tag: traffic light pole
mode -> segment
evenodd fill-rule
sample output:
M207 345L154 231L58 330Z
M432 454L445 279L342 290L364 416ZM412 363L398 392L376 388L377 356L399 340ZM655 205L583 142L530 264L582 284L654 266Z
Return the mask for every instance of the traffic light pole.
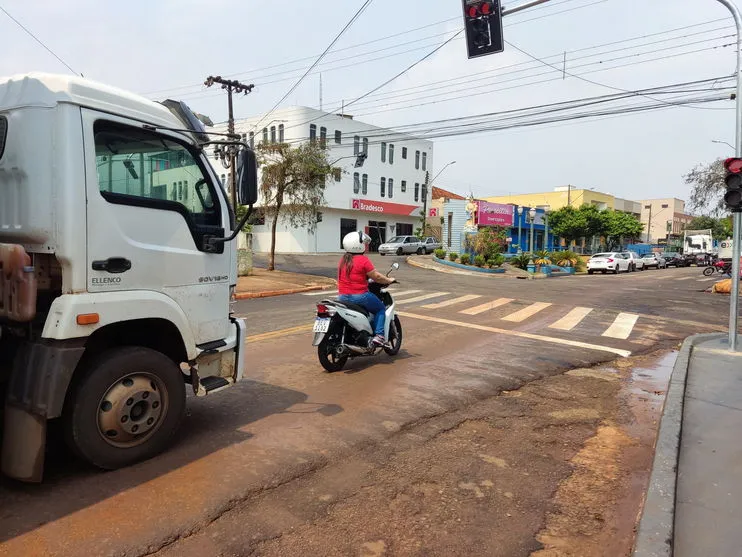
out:
M742 212L733 212L733 234L732 283L729 319L729 351L737 351L737 341L739 306L740 274L740 249L742 242ZM737 61L736 72L737 78L735 144L735 150L737 158L742 158L742 16L736 5L730 0L717 0L731 11L737 30Z

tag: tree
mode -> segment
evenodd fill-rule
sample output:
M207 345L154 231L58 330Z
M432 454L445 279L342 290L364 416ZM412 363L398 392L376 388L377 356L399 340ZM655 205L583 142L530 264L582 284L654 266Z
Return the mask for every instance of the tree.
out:
M268 270L272 272L275 268L275 250L277 225L280 218L284 218L294 227L307 227L311 230L315 230L319 211L325 204L324 193L328 177L338 171L329 164L327 150L319 142L309 142L295 147L288 144L261 144L258 148L259 158L262 168L261 192L266 216L272 217L270 256Z
M496 255L504 252L507 244L507 234L505 228L497 226L479 228L477 234L472 237L472 247L476 254L482 256L487 260L494 258Z
M554 235L565 239L569 245L586 235L588 226L586 213L570 206L566 206L551 213L548 218L550 227Z
M689 205L691 211L717 217L724 215L728 212L722 199L726 190L725 181L725 170L723 166L723 159L718 159L711 163L696 165L689 173L684 176L685 183L691 186Z
M708 216L700 216L695 218L684 228L687 230L702 230L711 229L713 237L717 239L725 239L732 236L732 228L731 219L727 217L721 218L715 218Z
M615 249L623 243L624 239L628 239L633 240L640 237L644 228L642 223L635 217L627 213L608 209L600 213L601 225L601 235L605 237L608 251Z

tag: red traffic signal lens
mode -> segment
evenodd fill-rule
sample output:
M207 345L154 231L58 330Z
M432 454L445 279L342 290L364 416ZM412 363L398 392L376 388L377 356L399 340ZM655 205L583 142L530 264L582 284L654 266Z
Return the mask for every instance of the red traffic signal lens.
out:
M478 16L479 14L479 10L478 6L474 5L473 5L468 8L468 13L469 17L474 18Z
M738 158L729 158L724 161L724 166L727 172L734 174L742 173L742 159Z
M491 6L487 1L480 6L480 10L483 15L489 15L491 12Z

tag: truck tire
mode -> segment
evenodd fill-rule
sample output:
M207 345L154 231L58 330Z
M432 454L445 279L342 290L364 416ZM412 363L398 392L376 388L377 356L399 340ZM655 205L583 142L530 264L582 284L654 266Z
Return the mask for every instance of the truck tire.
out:
M168 357L152 349L141 347L122 347L103 352L86 365L82 378L76 385L66 405L63 420L66 440L71 449L82 459L97 467L109 470L121 468L152 457L164 450L172 441L185 413L185 383L179 367Z

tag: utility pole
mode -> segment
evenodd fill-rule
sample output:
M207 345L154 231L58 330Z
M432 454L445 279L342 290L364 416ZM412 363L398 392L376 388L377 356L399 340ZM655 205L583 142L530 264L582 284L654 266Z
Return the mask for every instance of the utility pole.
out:
M207 87L211 87L214 84L220 84L222 88L227 91L228 97L228 132L231 136L235 133L234 124L233 103L232 92L249 94L255 86L253 84L245 85L238 81L224 79L220 76L208 76L203 84ZM236 156L237 150L235 146L230 146L225 149L220 146L215 151L215 155L220 158L223 166L229 169L229 186L231 194L232 206L236 214L237 209L236 180L235 176L236 168Z
M423 213L422 234L423 239L426 237L427 221L427 199L429 180L429 171L426 171L425 181L422 188L423 198Z
M652 242L650 242L651 230L652 214L653 204L650 203L649 208L649 213L647 227L647 242L648 244Z

